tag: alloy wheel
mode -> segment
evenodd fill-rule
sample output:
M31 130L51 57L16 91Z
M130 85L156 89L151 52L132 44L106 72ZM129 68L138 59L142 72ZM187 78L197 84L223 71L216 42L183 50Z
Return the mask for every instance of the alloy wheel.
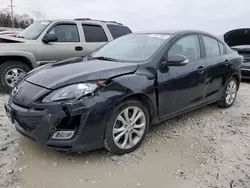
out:
M139 107L133 106L132 107L128 107L123 110L117 117L113 127L113 138L115 145L121 149L129 149L133 147L140 142L145 132L146 128L146 117L144 112Z
M17 68L13 68L9 70L5 75L5 81L8 85L9 86L13 88L16 83L22 78L26 75L26 73L23 69Z
M231 80L228 84L226 90L226 95L225 100L228 105L231 105L234 101L236 97L237 89L237 82L236 84L235 80Z

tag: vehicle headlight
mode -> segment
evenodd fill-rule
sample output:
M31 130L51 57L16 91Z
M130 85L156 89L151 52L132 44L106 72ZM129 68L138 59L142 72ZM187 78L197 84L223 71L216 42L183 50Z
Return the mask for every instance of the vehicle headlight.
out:
M98 87L98 83L80 83L78 84L70 85L59 89L54 91L43 99L43 102L50 102L63 100L70 99L78 99L83 96L91 93L95 91Z

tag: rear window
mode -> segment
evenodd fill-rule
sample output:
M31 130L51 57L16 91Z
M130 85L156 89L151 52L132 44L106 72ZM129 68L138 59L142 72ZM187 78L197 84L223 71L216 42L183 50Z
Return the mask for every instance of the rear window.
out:
M119 25L115 25L109 24L107 26L110 31L113 38L115 39L117 38L125 35L131 33L131 31L128 27Z

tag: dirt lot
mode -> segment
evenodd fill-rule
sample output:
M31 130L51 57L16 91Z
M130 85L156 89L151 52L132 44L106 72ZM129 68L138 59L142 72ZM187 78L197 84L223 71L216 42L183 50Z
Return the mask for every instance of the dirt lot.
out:
M229 109L223 110L216 107L216 105L212 105L173 119L152 128L146 140L140 149L130 154L118 157L110 154L103 150L80 154L67 154L59 153L53 150L47 149L17 134L12 125L8 123L7 119L3 110L3 103L7 100L7 96L0 96L0 187L44 188L65 187L79 188L86 187L90 188L100 187L104 188L113 187L141 187L150 188L154 187L161 188L205 188L209 187L214 188L250 188L250 128L249 124L250 116L250 83L242 83L235 105Z

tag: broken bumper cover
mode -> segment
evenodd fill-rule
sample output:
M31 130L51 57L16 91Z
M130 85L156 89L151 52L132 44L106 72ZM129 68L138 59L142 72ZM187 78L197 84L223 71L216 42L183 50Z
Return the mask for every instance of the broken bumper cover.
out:
M95 97L89 100L85 103L81 101L81 102L55 103L48 105L39 106L35 105L31 105L29 108L23 107L10 101L5 107L9 111L11 111L9 118L14 122L17 131L23 135L42 144L55 149L72 152L88 151L101 148L103 145L104 134L106 125L109 115L107 112L112 103L105 98L99 97ZM59 131L73 131L74 133L70 139L54 139L53 134Z

